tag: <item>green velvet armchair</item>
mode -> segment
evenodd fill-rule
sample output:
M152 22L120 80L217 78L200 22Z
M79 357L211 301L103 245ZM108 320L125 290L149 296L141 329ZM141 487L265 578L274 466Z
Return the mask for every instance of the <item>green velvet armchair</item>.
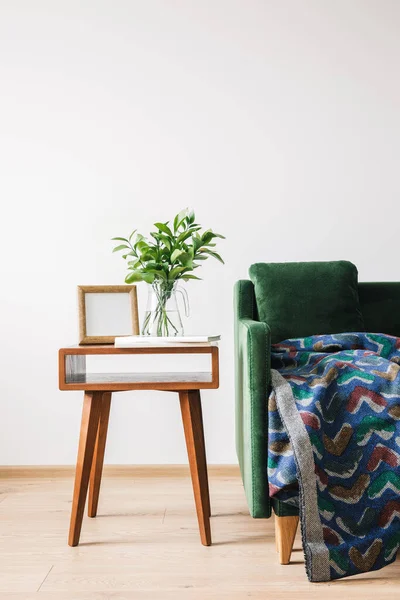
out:
M269 497L267 469L267 404L270 382L270 362L271 330L268 324L259 320L253 284L250 280L241 280L236 283L234 292L236 401L236 446L247 502L251 516L255 518L270 518L273 509L278 525L277 536L277 544L282 564L288 564L298 521L298 512L295 508ZM400 283L385 282L387 283L358 283L358 292L360 305L366 331L385 333L400 337ZM289 337L294 337L298 335L294 329Z

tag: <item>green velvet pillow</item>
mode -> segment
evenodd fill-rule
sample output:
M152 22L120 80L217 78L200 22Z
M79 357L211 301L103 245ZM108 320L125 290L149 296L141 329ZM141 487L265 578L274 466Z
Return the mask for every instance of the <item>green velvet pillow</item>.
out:
M364 324L358 297L358 274L356 266L347 261L327 262L267 263L258 263L251 266L249 272L250 278L254 285L259 319L267 323L271 330L271 339L273 344L288 338L322 334L364 331Z

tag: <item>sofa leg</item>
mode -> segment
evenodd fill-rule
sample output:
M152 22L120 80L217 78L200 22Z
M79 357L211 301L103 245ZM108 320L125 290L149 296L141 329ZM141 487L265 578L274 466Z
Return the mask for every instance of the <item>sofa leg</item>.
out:
M284 565L289 564L299 520L298 516L275 516L275 525L276 547L279 557L280 564Z

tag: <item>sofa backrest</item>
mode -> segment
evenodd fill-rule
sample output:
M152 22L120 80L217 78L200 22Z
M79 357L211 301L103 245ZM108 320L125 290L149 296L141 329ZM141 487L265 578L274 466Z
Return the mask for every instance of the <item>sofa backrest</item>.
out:
M360 305L364 320L364 324L366 332L384 333L400 337L400 282L362 282L358 284Z
M359 282L358 287L360 306L364 321L365 332L384 333L398 337L400 337L400 282ZM246 286L247 293L251 296L251 301L247 306L252 306L252 312L242 316L256 320L259 320L258 312L253 285L251 281L247 281Z

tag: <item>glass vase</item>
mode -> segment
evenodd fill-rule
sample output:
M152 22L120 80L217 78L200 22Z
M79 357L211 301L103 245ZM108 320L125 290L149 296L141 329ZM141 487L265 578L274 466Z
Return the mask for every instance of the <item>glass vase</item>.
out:
M183 336L184 330L177 300L177 293L181 293L184 303L185 311L185 315L189 317L189 308L187 292L184 288L179 287L177 281L171 282L161 280L157 280L148 286L148 295L147 304L142 327L142 335L149 336L162 336L166 337L175 336Z

